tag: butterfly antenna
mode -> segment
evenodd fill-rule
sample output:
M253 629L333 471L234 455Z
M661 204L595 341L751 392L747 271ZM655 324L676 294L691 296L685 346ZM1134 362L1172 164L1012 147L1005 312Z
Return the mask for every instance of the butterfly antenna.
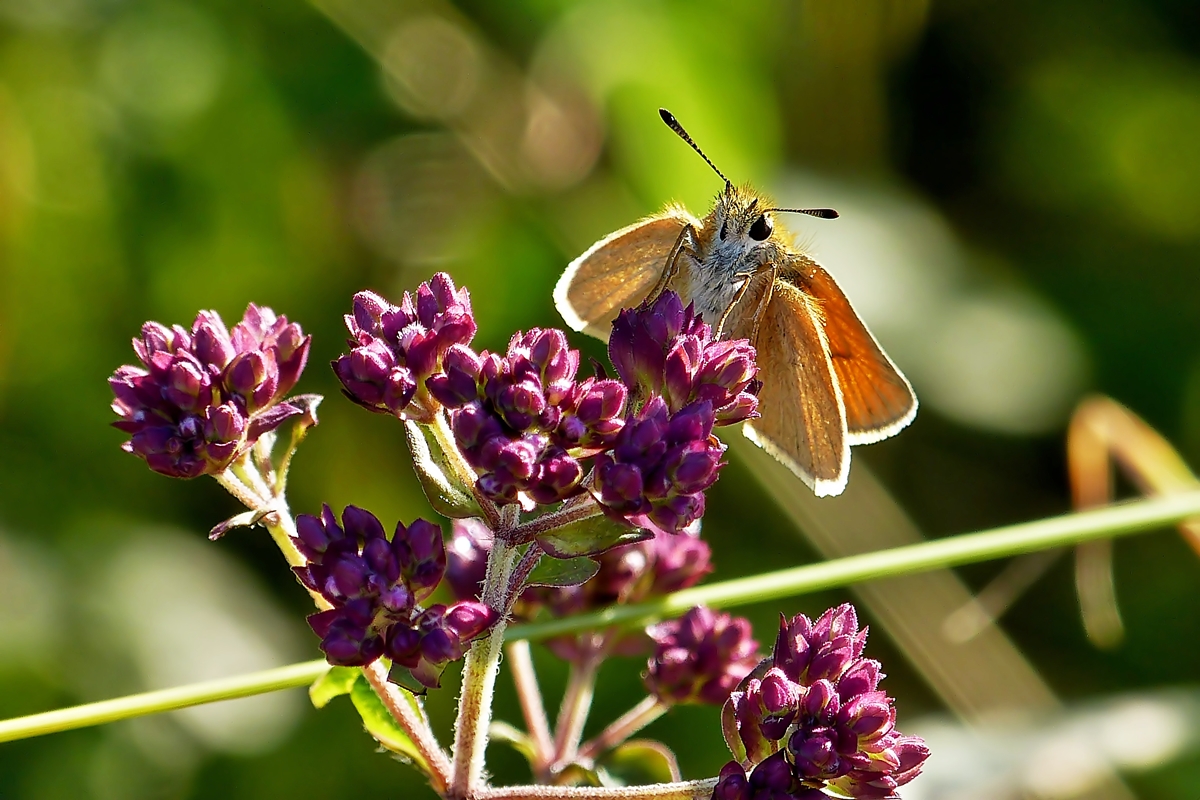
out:
M829 208L803 209L773 208L766 210L772 212L799 213L822 219L837 219L840 215L836 210Z
M659 109L660 116L666 125L698 153L704 160L729 187L730 182L701 149L686 131L673 114L664 108Z

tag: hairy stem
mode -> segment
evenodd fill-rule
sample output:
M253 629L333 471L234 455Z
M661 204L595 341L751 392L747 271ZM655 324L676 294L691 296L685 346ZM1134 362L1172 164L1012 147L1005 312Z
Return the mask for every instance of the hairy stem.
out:
M507 660L513 679L528 733L534 748L536 762L533 766L535 773L541 771L553 757L553 741L550 733L548 719L528 642L522 641L508 644L506 648Z
M392 716L412 741L429 767L431 773L429 777L432 788L440 794L444 794L451 780L451 764L449 756L442 748L424 715L419 713L400 693L406 691L388 681L388 671L379 660L363 668L363 674Z
M495 532L498 538L506 534L513 525L504 525L495 503L481 494L476 485L477 476L474 470L466 461L458 447L448 421L444 413L435 413L428 424L443 453L446 457L456 480L472 494L483 513L487 526Z
M604 643L593 641L579 663L571 663L568 683L555 727L554 757L553 762L555 767L561 767L575 760L582 733L591 708L598 668L604 652Z
M705 780L623 787L589 787L579 786L571 787L549 786L512 786L484 790L478 793L477 800L708 800L716 786L717 778Z
M218 483L236 499L249 509L260 510L267 502L266 498L260 496L248 486L232 470L228 469L223 472L214 476Z
M603 753L621 743L666 713L669 707L652 696L648 696L608 726L598 735L580 747L578 755L581 760L593 761Z
M485 638L476 641L467 652L462 675L462 686L455 732L453 771L449 795L454 798L474 797L482 786L484 757L492 711L494 689L504 642L507 617L503 614ZM517 553L498 535L489 556L481 601L492 608L504 611L507 605L507 592Z

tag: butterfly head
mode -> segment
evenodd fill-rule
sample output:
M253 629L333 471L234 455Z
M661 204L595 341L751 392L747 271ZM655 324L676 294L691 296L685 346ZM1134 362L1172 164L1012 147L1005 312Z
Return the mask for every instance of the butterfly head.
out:
M704 231L707 235L706 250L715 260L729 264L748 265L769 263L783 244L783 232L777 230L773 214L772 202L765 196L750 187L727 184L725 189L717 198L714 206L704 224Z

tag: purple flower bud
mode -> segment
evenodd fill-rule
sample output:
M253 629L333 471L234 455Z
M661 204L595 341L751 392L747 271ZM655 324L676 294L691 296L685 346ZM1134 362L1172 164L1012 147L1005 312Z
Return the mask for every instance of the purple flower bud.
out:
M838 725L856 735L858 747L873 743L893 730L895 722L895 710L885 692L875 691L855 696L840 707L837 718Z
M448 408L458 408L477 399L479 395L478 383L482 366L482 359L465 345L455 344L447 350L443 360L444 373L432 375L425 383L432 396Z
M116 370L110 380L115 399L112 408L122 418L113 425L131 436L122 448L144 458L152 470L178 478L220 473L245 454L262 434L273 429L300 410L282 401L282 396L291 386L282 387L276 348L239 350L242 337L229 335L217 313L209 311L198 314L191 334L177 326L171 328L147 322L133 345L142 367L127 365ZM307 338L301 337L298 327L280 320L298 339L300 366L307 351ZM255 314L270 314L269 310L251 306Z
M418 665L420 658L421 633L416 629L403 624L395 624L388 629L385 644L385 653L396 663L410 669Z
M362 509L349 505L342 514L341 524L326 505L320 518L307 515L298 516L295 544L310 562L293 570L304 585L323 595L333 608L308 618L332 664L364 665L386 653L397 664L408 669L427 686L435 686L441 671L449 661L461 658L470 641L495 622L499 614L482 603L470 601L422 609L418 603L433 592L446 570L446 555L439 526L420 519L407 526L399 522L389 542L377 517Z
M750 784L755 793L756 798L766 792L770 792L774 796L786 795L792 786L794 781L791 767L782 751L768 757L756 766L750 777Z
M418 602L429 596L440 582L445 573L447 562L441 527L419 518L406 528L402 523L397 523L391 545L407 585L413 593Z
M711 404L716 424L725 425L741 421L756 415L758 383L754 349L746 340L714 342L711 329L698 317L692 305L685 309L675 292L664 292L652 304L622 311L615 322L609 341L610 358L622 380L637 398L663 397L672 413L703 399Z
M907 736L897 735L890 744L890 748L895 755L898 765L897 770L892 776L898 785L904 785L920 774L922 767L930 752L928 747L922 738L915 736Z
M469 344L476 330L467 291L456 289L448 276L438 273L431 282L418 285L416 300L406 292L399 306L392 305L377 294L364 291L355 295L352 314L345 316L351 352L333 361L334 370L348 395L364 407L403 418L415 412L411 405L418 392L428 379L442 372L444 358L452 346ZM459 373L449 387L443 376L436 383L439 392L455 398L464 390Z
M661 294L652 304L635 309L622 310L615 321L609 339L609 357L622 381L632 390L636 388L644 395L661 393L662 377L665 361L665 354L672 340L683 330L692 310L685 312L678 294L668 291Z
M312 628L322 639L321 648L330 663L337 666L363 666L370 663L382 655L384 643L381 637L339 609L330 609L310 616L308 620Z
M499 613L481 602L461 601L447 607L443 618L445 628L457 636L461 643L468 643L493 625L499 618Z
M646 543L651 552L651 579L648 594L652 596L669 594L695 585L712 570L711 549L708 544L695 535L685 531L678 534L660 533Z
M409 667L413 677L429 688L437 688L440 684L440 675L450 661L461 659L470 645L470 641L492 625L498 618L499 614L481 603L462 601L450 607L435 605L428 608L415 621L415 626L420 633L419 658L415 666Z
M744 768L736 761L731 761L722 768L718 776L718 781L710 800L753 800L753 795Z
M564 447L580 447L586 449L602 448L611 444L626 422L622 417L627 396L627 388L618 381L607 379L599 380L590 377L576 387L564 405L565 411L562 415L556 431L557 441Z
M445 576L455 597L461 600L479 600L481 585L485 577L488 554L493 544L494 534L478 519L457 519L452 521L453 532L447 548L448 561Z
M753 765L774 757L791 763L793 779L802 782L793 797L824 788L843 796L855 798L894 798L896 788L916 776L929 752L921 738L902 736L895 731L896 712L891 699L876 687L883 676L878 662L861 657L868 631L859 627L855 610L849 604L828 610L814 621L802 615L782 620L773 655L732 693L721 718L725 736L736 756Z
M792 682L777 668L770 668L757 688L757 697L762 715L759 725L765 738L775 740L782 739L797 713L803 690L799 685Z
M344 535L330 507L326 503L323 507L321 517L303 514L296 517L297 538L293 540L301 552L309 560L318 560L332 542L342 539Z
M725 447L710 436L713 422L711 403L700 401L688 406L672 416L661 397L652 397L635 417L627 421L610 450L597 456L591 490L596 499L612 513L625 518L632 525L671 532L684 530L704 513L704 500L702 492L717 479Z
M843 701L848 700L854 696L876 691L879 682L884 676L879 662L871 659L860 659L853 662L838 681L838 692Z
M787 750L793 759L796 772L803 780L832 780L846 773L847 769L839 756L834 739L834 733L831 729L822 727L804 728L796 731L789 740Z
M758 645L752 638L748 620L714 612L704 607L695 607L678 619L662 623L651 628L650 633L656 644L654 655L650 660L645 681L648 689L665 703L696 703L723 704L737 685L759 662Z
M229 333L216 311L201 311L192 325L192 351L202 363L215 367L218 372L223 371L237 352Z

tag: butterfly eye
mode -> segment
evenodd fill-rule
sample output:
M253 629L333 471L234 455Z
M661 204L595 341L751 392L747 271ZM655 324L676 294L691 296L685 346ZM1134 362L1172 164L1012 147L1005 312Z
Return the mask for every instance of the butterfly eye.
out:
M727 233L727 221L723 222L719 232L719 237L722 241L726 239Z
M757 241L764 241L771 236L773 229L773 224L770 218L764 214L759 217L752 225L749 230L749 234L751 238Z

